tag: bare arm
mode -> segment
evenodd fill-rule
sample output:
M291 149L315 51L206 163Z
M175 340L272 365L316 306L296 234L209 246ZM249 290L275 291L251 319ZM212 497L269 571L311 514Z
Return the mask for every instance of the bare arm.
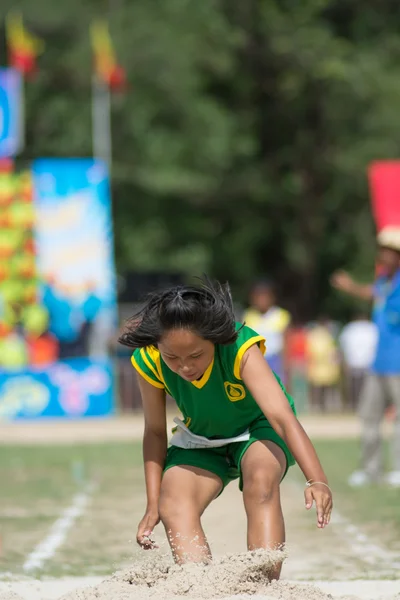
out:
M157 510L163 469L165 461L167 449L166 408L165 391L155 387L138 375L138 377L144 412L145 425L143 441L143 453L145 473L147 500L147 507Z
M332 285L337 289L348 294L364 300L372 300L373 296L373 288L372 284L361 284L357 282L347 273L343 271L338 271L332 276L331 281Z
M145 475L147 502L146 513L139 526L137 537L138 543L146 548L154 547L154 543L148 543L147 539L151 533L153 528L159 521L158 508L162 476L167 450L166 405L165 391L155 387L138 375L138 381L141 394L144 412L145 425L143 441L143 452Z
M328 481L313 445L308 436L294 414L288 401L271 370L267 364L257 346L252 346L244 355L241 365L241 377L257 403L273 428L286 443L300 467L307 481L321 482L327 485ZM312 506L312 498L316 500L318 516L318 525L322 527L328 524L332 505L331 496L328 486L316 486L309 487L306 493L307 507Z

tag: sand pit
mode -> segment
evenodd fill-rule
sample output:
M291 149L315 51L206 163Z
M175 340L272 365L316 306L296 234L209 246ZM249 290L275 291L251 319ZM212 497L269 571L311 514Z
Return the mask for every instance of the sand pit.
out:
M257 551L249 553L226 555L216 559L210 565L190 564L181 567L173 564L171 559L158 553L151 553L146 558L100 582L94 578L50 580L42 582L27 578L16 583L0 582L0 600L185 600L298 600L400 600L400 581L365 581L319 582L311 583L282 580L270 583L266 582L268 569L282 557L282 552ZM22 595L16 594L15 589Z
M0 600L21 600L20 596L15 593L11 591L8 591L1 594L0 595Z
M267 575L269 568L282 559L282 551L260 551L227 555L217 558L210 565L190 564L182 566L174 565L167 557L150 555L143 563L135 565L129 569L117 573L110 578L94 588L76 591L62 597L62 600L174 600L185 598L193 600L208 600L212 598L226 600L330 600L332 596L323 592L317 586L284 581L267 583ZM341 596L342 600L357 600L356 596Z
M175 597L184 597L200 599L219 598L241 594L252 594L264 590L269 568L282 559L282 551L257 551L240 554L221 556L208 565L200 564L174 565L169 557L150 555L148 559L125 570L116 574L93 590L81 591L65 596L62 600L87 600L116 598L123 600L143 598L161 599Z
M321 590L319 586L285 581L266 583L266 575L270 567L282 558L282 552L257 551L249 553L226 555L216 559L210 565L190 564L183 566L174 565L170 559L158 553L149 554L146 559L125 570L118 572L98 585L81 588L62 596L59 600L181 600L185 598L192 600L207 600L211 599L226 600L330 600L334 597L343 600L355 600L372 597L365 595L332 595ZM22 600L19 596L11 591L0 593L0 600ZM373 598L377 600L383 597L387 600L400 600L400 594L380 596L379 592ZM46 600L50 597L45 595L41 600ZM31 598L28 594L23 598Z

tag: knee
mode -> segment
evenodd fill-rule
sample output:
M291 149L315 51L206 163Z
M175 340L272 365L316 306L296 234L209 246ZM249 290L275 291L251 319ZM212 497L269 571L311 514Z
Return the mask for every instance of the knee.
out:
M270 473L260 468L244 479L243 493L244 501L246 509L251 506L266 505L275 502L280 502L280 493L279 488L280 480L279 473Z

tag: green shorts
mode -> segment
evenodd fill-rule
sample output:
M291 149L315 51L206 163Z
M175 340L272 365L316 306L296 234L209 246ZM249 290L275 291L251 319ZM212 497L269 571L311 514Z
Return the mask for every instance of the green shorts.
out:
M286 468L282 480L285 476L289 467L296 463L286 444L274 430L266 419L261 418L254 422L250 428L250 437L247 441L232 443L226 445L218 448L194 449L184 449L173 445L168 448L164 472L175 466L185 465L192 466L204 469L217 475L222 480L223 488L230 482L239 478L239 489L243 490L243 482L241 468L241 462L244 455L248 448L255 442L261 440L273 442L282 449L286 457Z

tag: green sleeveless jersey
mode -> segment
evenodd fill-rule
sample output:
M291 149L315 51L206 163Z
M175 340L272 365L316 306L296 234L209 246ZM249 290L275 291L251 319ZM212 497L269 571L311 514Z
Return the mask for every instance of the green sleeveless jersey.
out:
M247 349L256 344L265 352L265 339L245 325L239 332L235 343L228 345L215 345L214 359L202 377L198 380L191 382L185 380L168 368L155 346L134 350L131 361L134 367L143 378L156 387L165 390L176 402L183 416L186 426L195 434L210 438L229 438L241 434L255 421L260 418L265 418L261 410L242 380L240 374L240 367L242 358ZM293 399L286 391L280 379L275 375L293 410L295 412Z

